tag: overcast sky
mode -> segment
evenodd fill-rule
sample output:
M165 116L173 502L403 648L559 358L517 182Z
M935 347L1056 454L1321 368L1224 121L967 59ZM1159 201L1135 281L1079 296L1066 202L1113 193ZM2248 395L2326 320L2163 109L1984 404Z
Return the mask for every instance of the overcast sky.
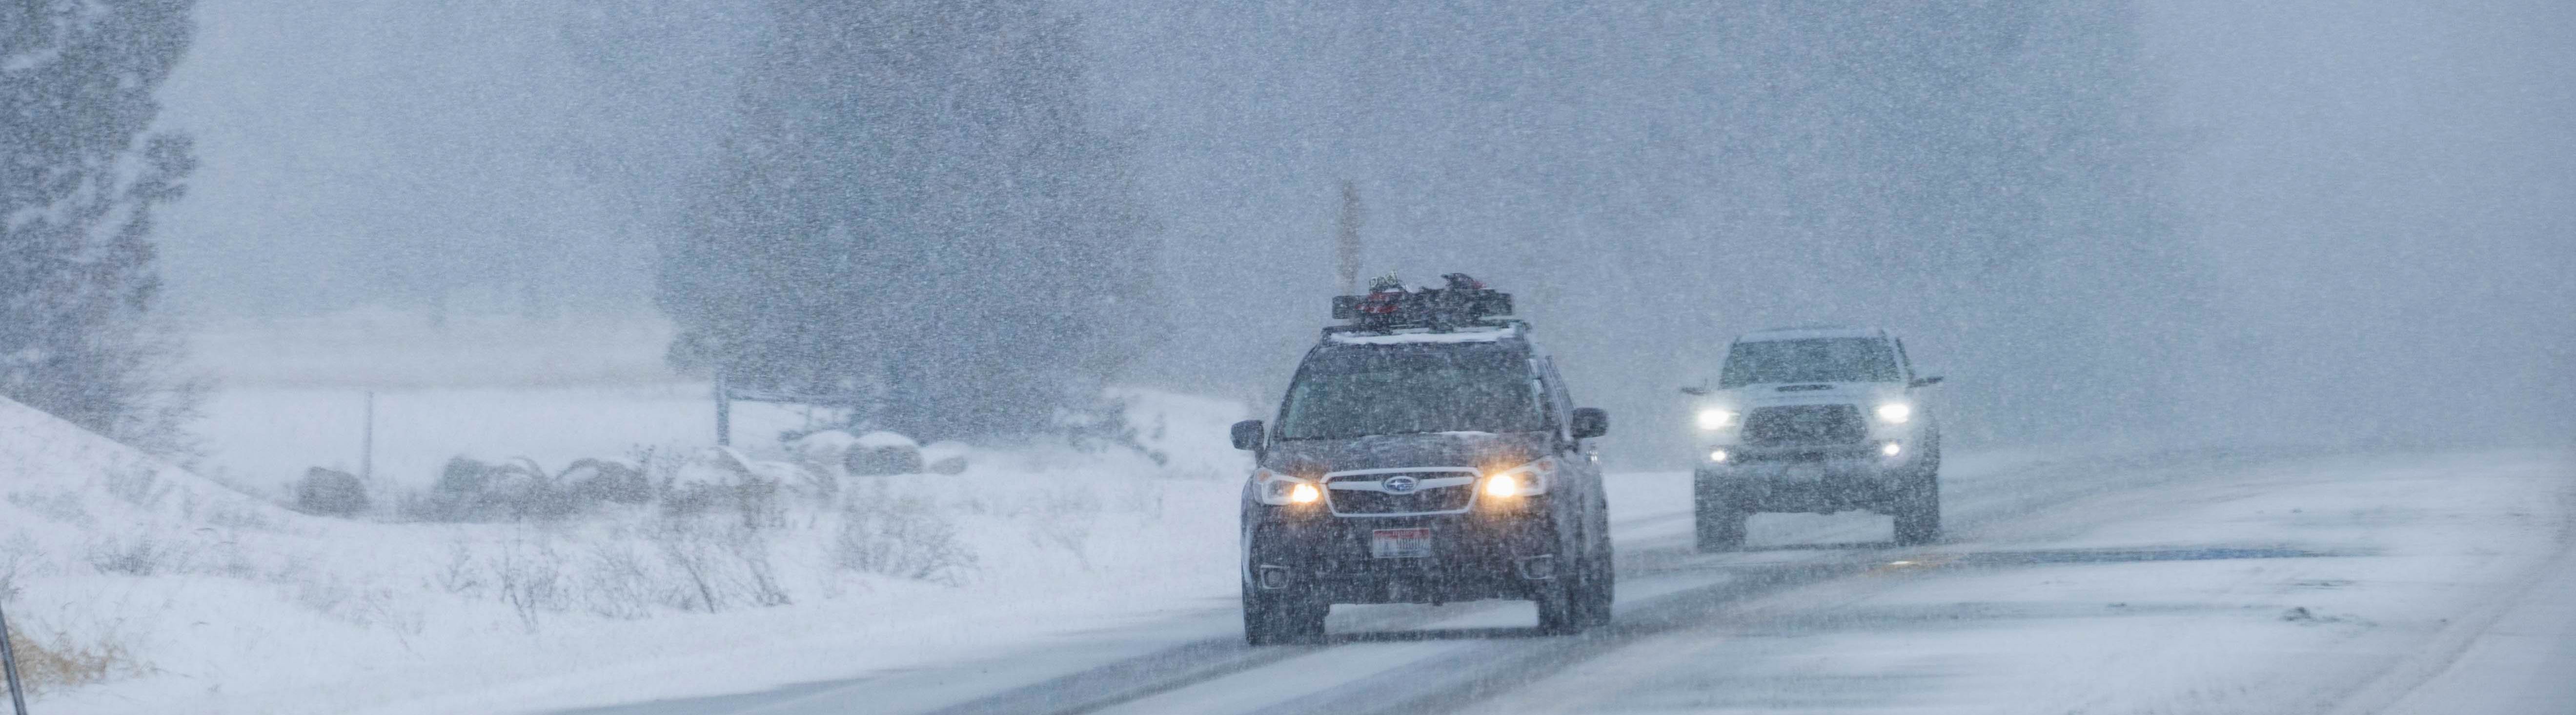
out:
M1367 201L1367 269L1421 280L1462 269L1515 291L1566 363L1579 399L1618 410L1621 434L1661 448L1677 441L1686 404L1670 389L1714 367L1716 352L1733 332L1818 319L1882 324L1911 334L1918 363L1969 391L2017 376L1975 372L1999 346L1959 344L1930 325L1844 298L1874 277L1770 258L1777 244L1719 211L1711 192L1744 190L1701 150L1744 59L1713 42L1712 20L1689 5L1551 3L1487 12L1423 3L1362 10L1297 3L1080 3L1094 47L1101 121L1139 141L1145 198L1164 226L1168 344L1134 369L1134 380L1260 400L1276 392L1326 314L1338 181L1354 181ZM2576 426L2564 406L2576 395L2576 130L2576 6L2544 0L2443 3L2302 1L2143 3L2144 52L2165 122L2188 144L2167 177L2178 191L2178 237L2205 283L2209 343L2189 353L2139 354L2121 369L2161 371L2192 387L2182 404L2198 428L2157 425L2120 436L2254 432L2281 439L2360 435L2405 440L2563 440ZM205 165L164 224L165 270L189 311L306 313L373 304L417 309L437 297L497 310L525 307L533 283L551 306L576 310L649 310L651 232L726 121L732 66L759 26L721 2L199 0L200 39L166 94L165 125L195 133Z

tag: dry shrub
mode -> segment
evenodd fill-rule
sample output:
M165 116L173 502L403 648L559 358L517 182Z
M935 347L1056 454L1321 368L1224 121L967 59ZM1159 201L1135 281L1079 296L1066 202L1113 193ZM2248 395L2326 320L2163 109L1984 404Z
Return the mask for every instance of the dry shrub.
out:
M960 539L956 525L938 510L933 500L917 495L898 495L881 486L857 490L843 502L841 524L834 541L832 553L835 565L842 569L952 585L958 585L977 562L975 551Z
M121 644L107 640L83 643L59 634L49 639L36 638L18 628L11 628L9 638L23 684L32 696L54 689L75 687L104 680L116 672L135 670L131 656Z

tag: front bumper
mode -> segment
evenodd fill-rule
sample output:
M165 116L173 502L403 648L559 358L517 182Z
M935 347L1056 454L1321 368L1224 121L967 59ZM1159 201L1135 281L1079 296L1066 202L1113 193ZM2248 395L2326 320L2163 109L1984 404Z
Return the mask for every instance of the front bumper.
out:
M1531 598L1571 565L1558 550L1558 540L1542 497L1532 497L1514 509L1481 509L1459 514L1389 517L1339 517L1313 509L1301 514L1285 508L1247 514L1245 587L1270 592L1287 592L1329 603L1433 603L1504 598ZM1375 530L1429 528L1432 542L1429 557L1379 558L1371 555L1371 539Z
M1883 443L1873 442L1859 445L1746 447L1727 446L1728 461L1700 465L1694 479L1703 499L1730 503L1746 511L1827 513L1853 509L1882 510L1895 502L1915 468L1916 453L1910 451L1891 457L1879 452Z

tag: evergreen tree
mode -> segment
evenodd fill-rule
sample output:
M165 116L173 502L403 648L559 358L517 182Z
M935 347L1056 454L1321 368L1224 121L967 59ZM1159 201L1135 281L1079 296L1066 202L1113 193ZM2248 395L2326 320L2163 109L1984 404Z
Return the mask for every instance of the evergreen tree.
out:
M660 303L683 328L673 357L722 369L738 384L797 392L867 395L860 417L869 424L928 437L1044 431L1097 398L1097 389L1143 342L1155 241L1135 195L1127 146L1090 125L1083 52L1073 22L1034 0L892 0L831 4L772 1L771 38L760 48L718 167L699 192L691 228L663 241Z
M189 47L193 0L16 0L0 6L0 111L0 394L145 448L166 452L182 448L179 430L193 405L193 390L167 379L176 345L146 320L159 288L150 238L154 207L179 197L195 161L187 136L149 131L160 106L153 95Z

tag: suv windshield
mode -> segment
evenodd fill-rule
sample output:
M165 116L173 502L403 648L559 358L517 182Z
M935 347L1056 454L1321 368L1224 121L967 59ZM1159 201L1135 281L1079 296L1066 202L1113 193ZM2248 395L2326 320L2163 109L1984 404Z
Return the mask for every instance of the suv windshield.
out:
M1732 346L1721 375L1720 388L1729 388L1752 384L1811 382L1888 382L1900 379L1894 356L1882 340L1872 338L1822 338L1816 339L1740 342Z
M1499 351L1424 350L1378 349L1327 357L1311 362L1288 392L1278 431L1281 439L1341 439L1380 435L1455 431L1526 432L1546 430L1535 383L1526 358Z

